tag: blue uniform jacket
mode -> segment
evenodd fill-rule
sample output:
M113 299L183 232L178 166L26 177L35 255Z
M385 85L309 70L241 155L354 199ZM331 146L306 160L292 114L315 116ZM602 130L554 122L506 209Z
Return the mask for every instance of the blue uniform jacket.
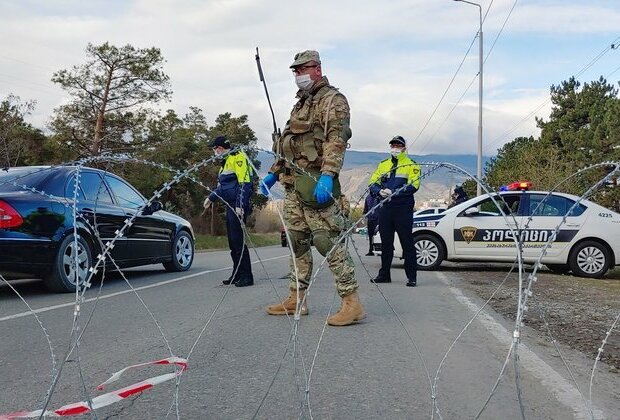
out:
M252 193L252 170L245 157L242 153L237 152L228 155L218 175L218 184L215 190L209 196L209 201L215 201L220 198L233 207L238 207L243 208L246 213L249 213L250 207L250 200Z
M376 197L371 194L368 194L365 200L364 206L363 213L366 214L374 207L380 202ZM366 216L367 220L373 222L371 221L377 222L378 220L380 208L376 208L374 211Z

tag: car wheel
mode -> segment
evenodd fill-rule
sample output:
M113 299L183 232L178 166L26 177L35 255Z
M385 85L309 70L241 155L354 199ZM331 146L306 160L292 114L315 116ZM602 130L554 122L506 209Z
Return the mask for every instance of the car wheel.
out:
M571 267L567 264L545 264L549 269L555 273L560 274L565 274L569 272Z
M594 241L585 241L580 243L573 248L569 257L569 264L571 269L574 274L580 277L597 278L601 278L608 270L611 263L610 253L604 245Z
M439 267L444 258L445 252L443 244L434 236L426 234L419 235L416 235L415 240L416 258L418 270L433 270Z
M190 234L186 231L179 231L172 242L171 251L171 261L162 264L167 271L176 272L187 271L192 266L194 255L194 243Z
M75 292L77 285L82 285L89 276L89 268L92 267L92 254L91 247L86 239L81 236L75 241L75 237L72 233L64 239L60 245L50 274L44 278L47 287L52 290L58 292Z

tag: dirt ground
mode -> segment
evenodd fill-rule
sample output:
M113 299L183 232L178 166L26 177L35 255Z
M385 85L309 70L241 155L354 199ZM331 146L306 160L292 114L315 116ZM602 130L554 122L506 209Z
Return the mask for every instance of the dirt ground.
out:
M616 269L609 273L602 279L588 279L575 277L571 275L560 275L552 273L543 267L533 288L533 293L524 323L546 335L547 331L541 312L548 325L552 336L560 342L578 350L594 360L605 336L620 313L620 269ZM473 291L482 298L487 300L506 276L510 266L495 267L491 266L481 272L478 264L475 269L459 266L458 273L464 279L465 287ZM514 320L517 306L518 275L512 273L490 302L492 308L507 318ZM620 373L620 319L605 343L601 360L608 364L613 372ZM532 271L530 266L527 273Z

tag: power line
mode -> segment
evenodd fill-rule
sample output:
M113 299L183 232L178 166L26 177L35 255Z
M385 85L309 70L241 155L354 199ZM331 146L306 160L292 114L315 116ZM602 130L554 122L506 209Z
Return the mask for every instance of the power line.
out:
M433 134L427 143L431 143L432 141L446 122L451 115L452 113L462 100L464 97L466 95L476 79L477 79L478 75L475 75L469 84L460 97L450 110L444 119Z
M518 0L515 0L506 18L503 23L490 48L484 60L485 64L493 49L498 39L502 33L513 11L517 4Z
M465 54L454 74L451 79L448 85L444 91L439 101L431 114L420 131L414 139L412 143L415 144L415 143L425 130L434 116L445 97L452 85L456 77L460 71L464 62L469 54L474 43L477 38L480 34L476 33ZM484 16L483 23L486 18L493 3L493 0L492 0L487 9ZM426 144L419 149L419 153L423 151L428 143L427 140Z
M414 138L413 142L414 144L422 134L428 125L438 109L453 83L469 53L477 37L477 34L473 39L468 49L459 65L457 69L453 75L448 85L444 91L438 103L437 104L421 130L415 138ZM420 149L420 151L424 150L425 146Z
M505 139L513 132L522 124L533 116L551 101L551 98L548 98L542 103L529 113L526 117L522 118L519 122L489 143L485 147L486 151L500 141ZM605 55L610 51L614 49L616 44L620 39L620 35L612 42L610 46L606 47L599 53L575 75L576 79L589 69ZM615 69L610 75L616 72L619 69Z

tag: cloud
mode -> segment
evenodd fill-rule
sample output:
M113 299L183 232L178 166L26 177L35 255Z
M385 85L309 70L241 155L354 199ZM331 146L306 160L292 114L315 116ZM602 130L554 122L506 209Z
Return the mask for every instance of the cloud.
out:
M159 108L173 107L182 114L192 105L203 109L211 123L219 113L247 114L263 148L270 148L271 118L255 66L254 49L258 45L278 124L283 126L294 103L295 86L288 66L295 51L311 48L320 50L326 75L348 97L352 110L353 148L367 150L385 150L385 139L397 133L406 136L426 153L475 153L475 148L462 139L477 133L477 82L473 84L447 120L448 113L478 72L476 43L434 117L428 121L477 31L477 13L474 7L453 2L397 0L386 2L345 0L336 2L320 0L309 3L296 3L279 0L180 1L152 0L79 2L66 0L35 7L29 2L13 2L0 19L0 96L13 92L27 99L38 99L38 106L31 119L35 125L44 126L53 108L66 99L64 93L49 81L54 71L84 62L84 48L88 42L146 47L157 46L162 50L174 93L172 102ZM541 0L535 3L519 3L485 67L485 138L496 138L531 112L545 98L549 85L568 78L606 44L602 42L617 31L620 16L614 1L582 2ZM513 2L495 1L485 22L485 52L499 30ZM531 120L516 129L511 135L527 135L536 130ZM601 61L591 71L600 73L610 63ZM485 11L491 0L482 1Z

